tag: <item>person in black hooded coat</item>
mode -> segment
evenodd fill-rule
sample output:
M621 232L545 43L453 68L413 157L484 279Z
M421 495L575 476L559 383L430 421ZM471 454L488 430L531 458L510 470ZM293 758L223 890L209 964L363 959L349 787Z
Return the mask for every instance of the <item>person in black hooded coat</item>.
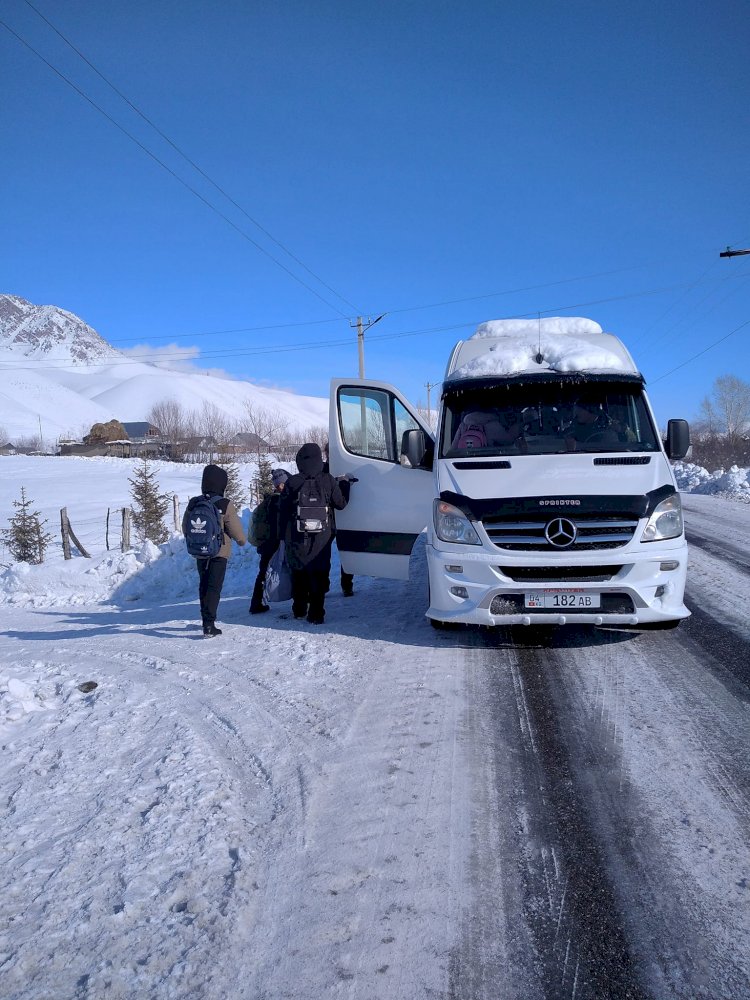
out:
M333 509L343 510L348 500L337 480L323 469L323 459L320 447L313 442L302 446L295 458L299 473L288 480L279 505L280 519L280 536L286 542L286 559L292 574L292 608L295 619L306 617L311 624L323 624L325 616L324 603L330 569L333 534ZM297 505L303 485L307 479L314 479L328 510L327 524L322 531L311 534L300 532L297 525Z

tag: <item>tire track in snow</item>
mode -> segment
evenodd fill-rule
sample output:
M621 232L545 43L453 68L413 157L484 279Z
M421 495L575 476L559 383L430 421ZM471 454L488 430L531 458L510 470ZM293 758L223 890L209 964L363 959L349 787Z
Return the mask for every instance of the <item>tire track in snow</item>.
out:
M740 833L748 827L747 799L730 766L738 748L749 744L741 707L700 665L700 652L681 632L619 635L613 631L611 646L579 642L575 632L557 637L557 645L541 656L536 675L540 710L557 730L561 751L568 759L568 769L553 771L555 789L568 780L606 869L641 989L649 996L716 999L750 995L745 945L748 928L734 930L738 943L731 943L734 907L745 897L743 861L749 858ZM617 662L624 664L621 687L608 690L623 715L622 740L615 745L602 721L603 674L610 675ZM575 849L576 828L570 823L563 830ZM746 754L740 752L737 765L747 778Z
M525 912L544 971L544 995L549 998L568 997L582 1000L641 1000L650 995L643 985L643 970L626 934L618 895L613 884L607 848L601 841L590 813L589 789L581 787L580 772L585 765L569 747L560 729L566 724L552 695L556 672L566 668L555 650L533 647L533 633L524 633L525 646L516 646L512 671L521 736L526 755L524 791L526 843L522 847L526 893ZM617 751L617 728L606 721L600 704L598 715L599 744L595 754L606 757L621 787L622 781ZM593 643L606 646L607 636L595 635ZM611 680L606 673L599 690L604 691ZM579 630L563 638L575 641ZM542 642L548 642L549 633L542 632Z

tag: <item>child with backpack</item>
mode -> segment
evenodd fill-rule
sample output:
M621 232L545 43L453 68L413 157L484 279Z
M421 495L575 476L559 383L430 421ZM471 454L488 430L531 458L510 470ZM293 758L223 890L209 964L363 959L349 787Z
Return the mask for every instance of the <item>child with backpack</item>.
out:
M232 539L242 546L246 541L242 525L232 502L224 497L228 479L227 471L215 465L207 465L203 471L200 496L192 497L183 516L182 529L185 536L188 553L195 557L199 578L199 600L204 637L214 637L222 634L222 630L215 625Z
M299 472L288 480L280 502L280 538L286 542L287 561L292 573L292 609L295 619L306 618L310 624L323 624L325 617L324 601L330 568L333 533L333 509L343 510L349 500L340 483L323 468L323 459L320 447L314 443L307 443L297 452L296 461Z
M250 615L269 611L269 605L263 602L263 593L269 562L279 546L279 506L289 475L283 468L272 469L273 493L267 494L253 512L249 535L251 544L255 546L260 558L258 574L255 581L249 611Z

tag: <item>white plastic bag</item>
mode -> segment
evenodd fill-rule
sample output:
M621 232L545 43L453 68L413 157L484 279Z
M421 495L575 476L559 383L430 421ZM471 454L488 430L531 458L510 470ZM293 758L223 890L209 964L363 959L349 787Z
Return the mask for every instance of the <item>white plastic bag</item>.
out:
M292 587L291 572L285 558L285 544L283 540L272 557L267 570L264 587L263 598L265 603L276 603L290 600L292 596Z

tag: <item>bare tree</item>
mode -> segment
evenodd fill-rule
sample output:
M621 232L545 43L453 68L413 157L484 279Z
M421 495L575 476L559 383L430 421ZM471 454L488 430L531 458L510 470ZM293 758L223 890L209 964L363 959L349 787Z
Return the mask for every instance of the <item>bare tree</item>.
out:
M15 443L16 450L20 453L28 453L37 452L42 450L43 444L41 437L34 435L29 435L18 438Z
M735 375L723 375L714 380L713 393L714 406L725 434L729 443L737 443L750 429L750 384Z
M437 419L437 412L432 408L428 409L425 403L421 399L417 401L416 406L417 412L431 430L435 430Z
M311 425L305 430L302 438L299 443L299 447L304 443L317 443L323 451L327 447L329 439L329 431L327 425Z
M311 425L301 430L295 427L285 429L275 440L273 450L274 454L282 461L289 462L295 459L297 453L302 445L306 443L317 443L324 451L328 441L328 428L324 425Z
M275 453L276 442L283 438L287 430L285 418L277 412L267 410L246 400L241 425L242 432L253 435L251 450L257 462L270 453Z
M204 401L198 420L201 435L207 444L209 461L213 461L214 457L220 451L226 455L231 439L236 431L235 424L228 415L213 403Z
M734 375L723 375L715 380L711 395L704 398L701 404L701 418L693 428L693 461L714 468L735 464L746 464L750 455L750 384Z
M187 435L187 414L183 406L176 400L171 398L162 400L154 404L148 412L146 419L152 424L159 428L163 440L169 444L170 457L177 461L182 460L184 453L184 442Z

